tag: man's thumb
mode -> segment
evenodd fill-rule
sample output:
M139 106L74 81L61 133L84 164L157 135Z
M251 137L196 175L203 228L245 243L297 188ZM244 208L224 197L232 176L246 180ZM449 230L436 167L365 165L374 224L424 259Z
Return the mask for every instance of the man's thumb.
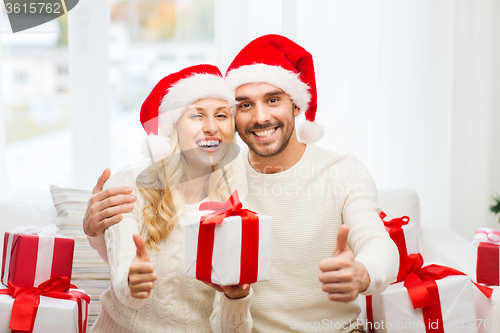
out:
M337 236L337 242L336 247L333 253L333 257L337 256L343 252L349 250L348 244L347 243L349 231L349 227L346 225L342 225L339 229Z
M133 234L134 243L135 243L137 250L136 255L141 261L146 262L150 262L149 257L147 251L145 247L145 243L142 237L138 234Z

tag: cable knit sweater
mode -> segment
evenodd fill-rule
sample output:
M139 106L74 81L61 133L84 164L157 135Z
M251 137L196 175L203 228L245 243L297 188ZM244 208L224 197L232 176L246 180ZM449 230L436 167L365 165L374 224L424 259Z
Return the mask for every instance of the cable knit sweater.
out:
M271 280L255 283L251 311L254 323L253 332L349 332L355 327L349 327L349 322L355 322L360 310L358 302L342 303L329 301L319 281L319 261L331 257L336 245L336 235L342 223L350 227L348 242L358 261L364 264L370 276L370 286L363 294L381 293L396 277L399 264L397 248L388 235L378 214L380 209L377 205L376 189L370 174L364 166L351 155L342 155L308 144L305 151L298 163L284 171L272 174L264 174L254 171L245 157L247 180L249 184L248 195L243 202L244 207L259 213L273 216ZM242 154L249 154L246 148Z
M110 265L111 285L101 296L102 308L101 312L90 332L112 332L116 333L135 332L147 333L158 332L236 332L249 332L252 326L252 321L249 311L253 289L247 297L240 299L230 299L197 280L185 277L184 272L184 231L183 224L187 212L198 210L199 205L186 205L174 229L168 237L159 244L161 251L148 250L149 257L158 275L153 291L147 299L136 299L131 297L128 282L129 267L136 254L136 248L132 238L132 233L141 233L143 221L141 217L145 201L135 184L134 171L128 170L113 175L106 183L104 188L123 186L131 186L137 199L132 212L125 214L121 222L106 229L104 237L89 237L89 242Z

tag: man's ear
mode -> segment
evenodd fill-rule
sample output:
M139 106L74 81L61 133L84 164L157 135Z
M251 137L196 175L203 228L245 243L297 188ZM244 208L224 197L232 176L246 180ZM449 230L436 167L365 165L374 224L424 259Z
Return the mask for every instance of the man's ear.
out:
M300 113L301 109L299 108L294 104L294 117L297 117Z

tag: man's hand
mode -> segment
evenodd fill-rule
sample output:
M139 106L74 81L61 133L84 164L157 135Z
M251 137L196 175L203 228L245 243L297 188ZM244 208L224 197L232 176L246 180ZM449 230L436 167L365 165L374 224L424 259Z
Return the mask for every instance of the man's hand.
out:
M229 286L222 286L215 284L204 282L204 283L218 291L225 294L228 298L235 299L246 297L249 294L250 290L250 285L248 284Z
M110 170L106 169L99 178L97 183L92 192L92 196L89 200L86 212L83 221L83 229L86 235L91 236L98 236L103 234L106 228L119 222L123 219L122 213L130 212L133 208L132 203L136 201L136 197L132 194L132 188L128 187L122 187L110 188L102 191L104 184L110 177Z
M337 244L332 257L321 261L319 265L321 272L318 279L323 283L322 290L328 293L328 299L332 301L347 302L353 301L357 297L358 293L365 291L368 287L370 282L368 272L363 264L354 260L354 254L349 248L347 244L349 229L348 225L342 225L337 235Z
M137 249L136 256L132 262L129 269L129 285L131 296L134 298L144 299L149 297L154 286L154 281L157 280L157 275L147 253L144 240L139 234L134 234L133 237Z

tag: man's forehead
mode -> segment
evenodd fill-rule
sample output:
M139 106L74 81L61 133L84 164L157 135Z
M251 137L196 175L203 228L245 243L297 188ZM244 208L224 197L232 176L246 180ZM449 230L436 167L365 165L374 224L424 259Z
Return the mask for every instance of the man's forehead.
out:
M240 100L254 98L263 97L269 95L273 95L284 94L284 91L278 87L268 83L246 83L236 88L235 94L236 100Z

